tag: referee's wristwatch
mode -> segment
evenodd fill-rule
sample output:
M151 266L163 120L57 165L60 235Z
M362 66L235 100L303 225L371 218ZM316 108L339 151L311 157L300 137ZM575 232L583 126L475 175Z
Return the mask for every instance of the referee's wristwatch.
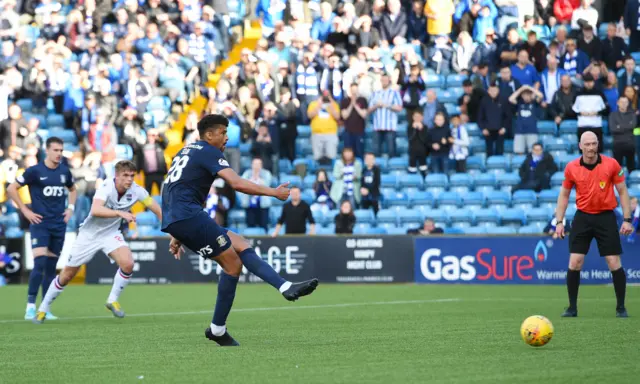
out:
M632 218L624 218L623 220L625 221L623 222L632 223Z

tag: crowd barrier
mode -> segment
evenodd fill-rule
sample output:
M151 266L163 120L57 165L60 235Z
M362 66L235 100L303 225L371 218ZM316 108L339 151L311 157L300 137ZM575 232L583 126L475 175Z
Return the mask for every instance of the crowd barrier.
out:
M565 284L568 259L568 241L538 236L524 237L520 236L474 237L464 236L436 237L386 236L295 236L272 238L264 237L248 239L259 255L268 262L286 279L296 281L317 277L324 283L382 283L471 284ZM178 262L168 251L169 241L166 237L128 240L135 260L133 283L161 284L217 281L221 269L217 264L189 251ZM605 262L599 255L594 241L582 269L582 284L608 284L612 279ZM20 282L19 275L26 276L29 262L25 258L25 241L20 239L0 240L0 246L5 246L15 261L4 272L10 282ZM112 261L100 253L87 265L85 282L91 284L111 284L116 268ZM623 241L623 262L629 283L640 283L640 244L625 237ZM259 282L260 279L244 270L240 281L246 283Z

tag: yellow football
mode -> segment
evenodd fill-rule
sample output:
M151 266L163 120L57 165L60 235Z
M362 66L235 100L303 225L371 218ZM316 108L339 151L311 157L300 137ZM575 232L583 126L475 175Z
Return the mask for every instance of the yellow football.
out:
M554 333L554 328L550 320L543 316L536 315L528 317L522 324L521 329L521 335L525 343L531 346L538 347L546 345L552 338Z

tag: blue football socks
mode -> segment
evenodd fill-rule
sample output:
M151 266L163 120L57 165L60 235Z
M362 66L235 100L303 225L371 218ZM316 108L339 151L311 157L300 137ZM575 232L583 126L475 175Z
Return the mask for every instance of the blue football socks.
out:
M46 259L45 261L44 274L42 284L42 297L45 296L53 280L56 276L56 266L59 258L49 257L40 257Z
M257 255L253 248L248 248L240 253L239 256L244 266L252 273L257 276L270 285L279 290L287 281L278 274L270 265Z
M28 304L35 304L37 297L39 289L42 283L48 257L46 256L34 257L34 265L33 269L30 274L28 284Z
M229 275L222 271L218 283L218 293L212 323L218 326L225 326L227 318L231 310L233 303L239 278Z

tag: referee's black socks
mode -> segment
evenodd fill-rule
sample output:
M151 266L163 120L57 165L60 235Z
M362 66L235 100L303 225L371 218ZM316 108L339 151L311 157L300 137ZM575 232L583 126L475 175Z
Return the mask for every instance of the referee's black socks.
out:
M569 269L567 275L567 288L569 299L569 308L573 309L577 309L577 301L580 282L580 270L575 270Z
M617 308L621 309L625 307L626 283L626 275L624 269L622 267L614 271L611 271L613 283L617 301Z

